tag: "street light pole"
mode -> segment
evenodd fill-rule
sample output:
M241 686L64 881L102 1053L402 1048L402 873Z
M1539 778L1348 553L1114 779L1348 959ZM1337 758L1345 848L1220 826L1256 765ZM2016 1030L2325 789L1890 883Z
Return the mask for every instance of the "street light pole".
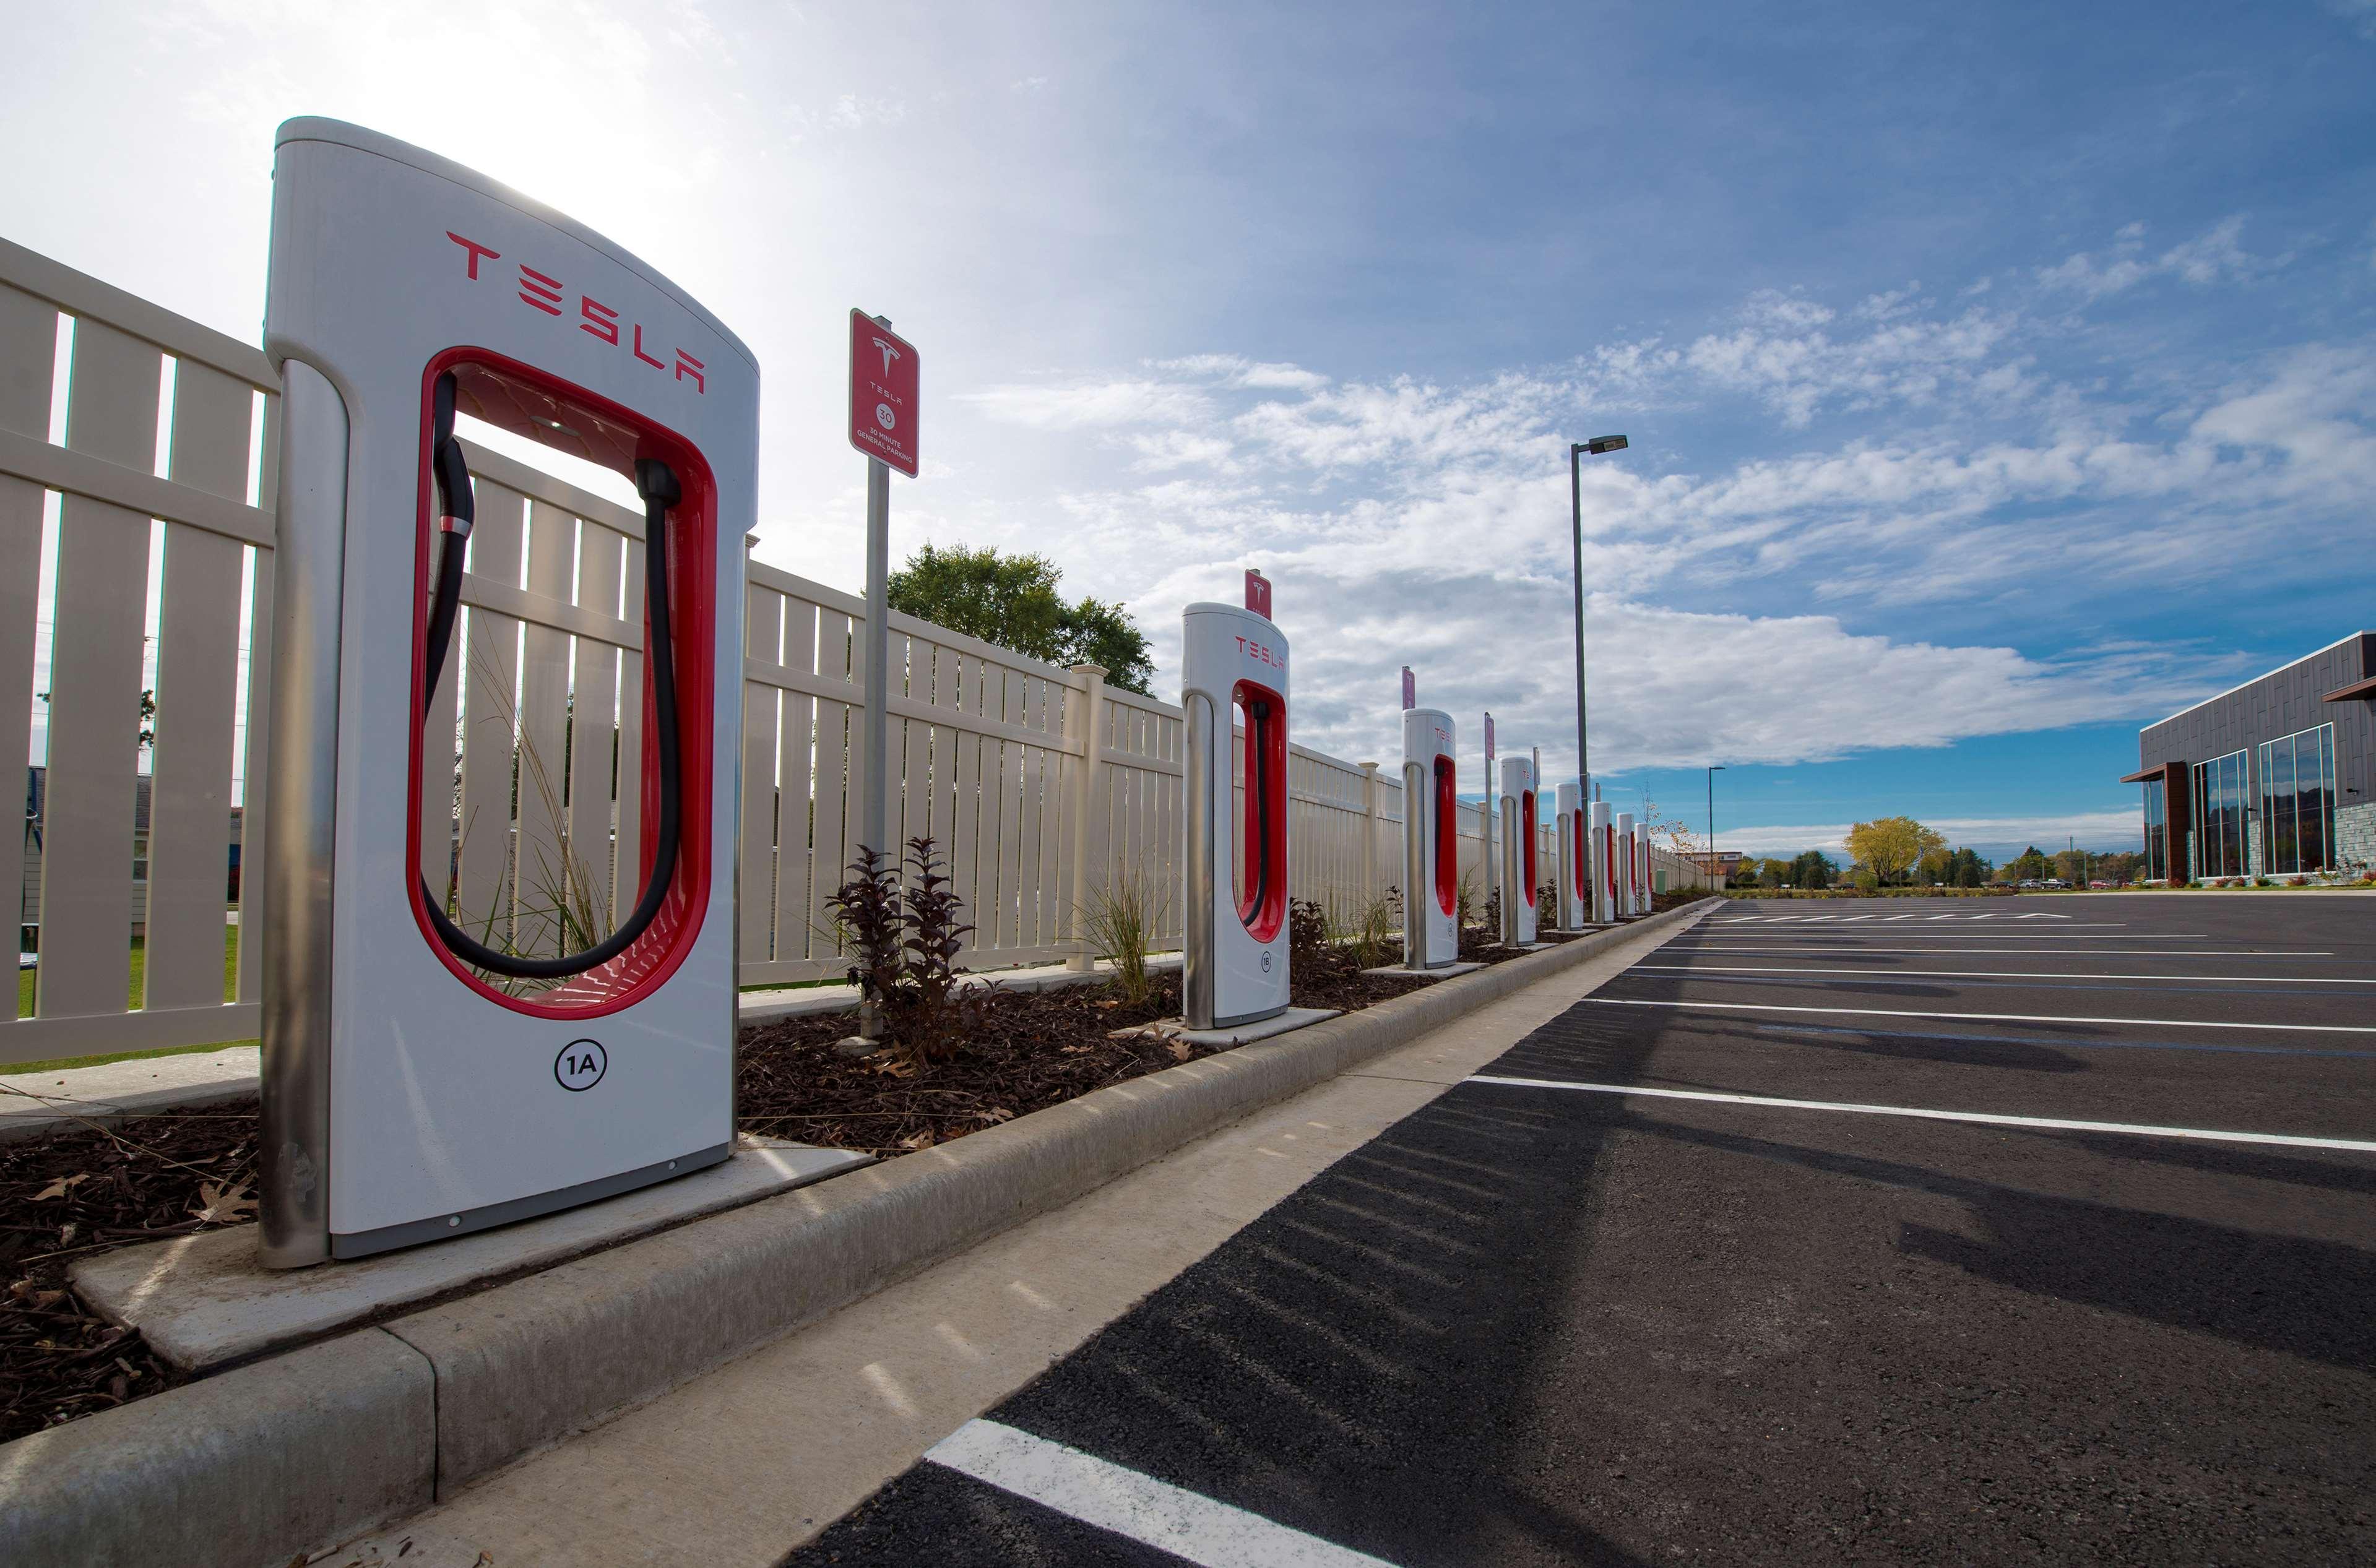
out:
M1593 800L1587 741L1586 673L1584 626L1584 593L1582 573L1581 498L1581 457L1623 450L1630 445L1625 434L1613 434L1571 445L1572 515L1574 552L1574 610L1577 685L1576 707L1579 786L1585 802Z
M1713 772L1724 770L1724 765L1711 765L1707 769L1707 795L1708 852L1707 870L1712 884L1717 873L1717 861L1713 826Z

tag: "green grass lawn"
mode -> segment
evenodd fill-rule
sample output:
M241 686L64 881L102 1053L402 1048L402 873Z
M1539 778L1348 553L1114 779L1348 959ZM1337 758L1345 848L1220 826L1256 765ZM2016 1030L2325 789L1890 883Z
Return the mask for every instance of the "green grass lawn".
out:
M224 1041L180 1047L0 1065L0 1073L20 1074L101 1064L113 1062L219 1051L231 1046L256 1043L252 1039ZM145 941L136 936L130 944L126 1004L133 1009L139 1009L145 980ZM226 927L223 1001L235 999L240 928ZM30 1017L34 1011L37 970L20 970L17 1016Z

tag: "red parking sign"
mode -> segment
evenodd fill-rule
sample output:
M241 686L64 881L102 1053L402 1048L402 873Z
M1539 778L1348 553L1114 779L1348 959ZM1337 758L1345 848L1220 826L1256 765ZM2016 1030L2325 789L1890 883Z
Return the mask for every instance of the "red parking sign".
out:
M918 474L919 354L913 346L861 311L850 311L849 406L849 441L855 448L913 478Z

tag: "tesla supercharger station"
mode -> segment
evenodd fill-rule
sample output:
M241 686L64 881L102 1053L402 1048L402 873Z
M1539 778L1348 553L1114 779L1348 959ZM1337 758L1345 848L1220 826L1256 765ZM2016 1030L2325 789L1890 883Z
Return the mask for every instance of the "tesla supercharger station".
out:
M1404 747L1403 789L1405 837L1404 966L1408 969L1424 970L1452 966L1458 957L1457 904L1458 876L1456 729L1450 714L1438 710L1413 708L1403 713Z
M1556 871L1558 930L1579 931L1589 922L1589 855L1580 781L1561 782L1556 790L1558 863Z
M1617 919L1614 832L1610 803L1597 800L1589 804L1588 814L1592 894L1592 920L1595 924L1610 924Z
M735 1028L734 864L742 629L742 538L755 519L757 365L729 330L658 273L602 237L473 172L395 140L338 122L300 118L280 127L276 157L266 347L282 374L264 944L262 1261L289 1267L455 1236L615 1194L724 1160L731 1151ZM484 946L457 924L422 875L423 777L447 789L452 735L424 734L438 678L464 659L453 644L465 548L476 510L456 416L465 414L624 475L644 500L645 592L612 623L643 669L643 752L619 758L621 811L640 809L641 865L619 868L619 927L575 956L521 959Z
M1619 918L1630 918L1638 912L1635 907L1635 883L1637 872L1634 857L1634 819L1632 813L1615 813L1612 835L1612 857L1616 876L1616 885L1613 897Z
M1266 616L1218 602L1187 606L1183 620L1182 704L1186 716L1183 1019L1190 1029L1226 1028L1276 1016L1289 1007L1288 641ZM1243 792L1233 792L1233 756L1242 754Z
M1635 880L1636 913L1645 915L1652 912L1653 892L1651 842L1646 824L1637 824L1634 836L1636 876Z
M1529 756L1509 756L1501 761L1503 901L1502 906L1502 941L1508 945L1533 944L1537 935L1538 860L1538 803L1534 767Z

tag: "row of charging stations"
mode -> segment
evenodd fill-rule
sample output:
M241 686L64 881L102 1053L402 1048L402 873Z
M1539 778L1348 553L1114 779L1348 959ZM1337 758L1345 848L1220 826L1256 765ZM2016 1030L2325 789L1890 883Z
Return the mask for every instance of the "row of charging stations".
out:
M262 1261L284 1268L460 1235L629 1190L726 1159L733 1138L735 861L743 597L741 540L755 524L758 365L742 343L680 289L614 244L469 169L352 125L306 118L283 125L277 145L266 344L283 379L263 953ZM614 634L641 669L642 755L620 757L619 811L638 813L636 897L613 932L575 955L528 958L491 946L448 914L446 890L422 878L424 802L450 786L449 738L434 732L433 695L462 661L454 646L476 504L457 421L467 417L622 475L644 502L644 593ZM1184 612L1184 1022L1198 1030L1259 1022L1289 1008L1289 650L1256 576L1246 607L1200 602ZM1530 944L1543 921L1572 928L1646 909L1646 848L1574 783L1559 786L1556 908L1538 910L1539 780L1529 758L1500 766L1502 941ZM1448 713L1405 713L1405 963L1427 970L1457 961L1456 728Z

